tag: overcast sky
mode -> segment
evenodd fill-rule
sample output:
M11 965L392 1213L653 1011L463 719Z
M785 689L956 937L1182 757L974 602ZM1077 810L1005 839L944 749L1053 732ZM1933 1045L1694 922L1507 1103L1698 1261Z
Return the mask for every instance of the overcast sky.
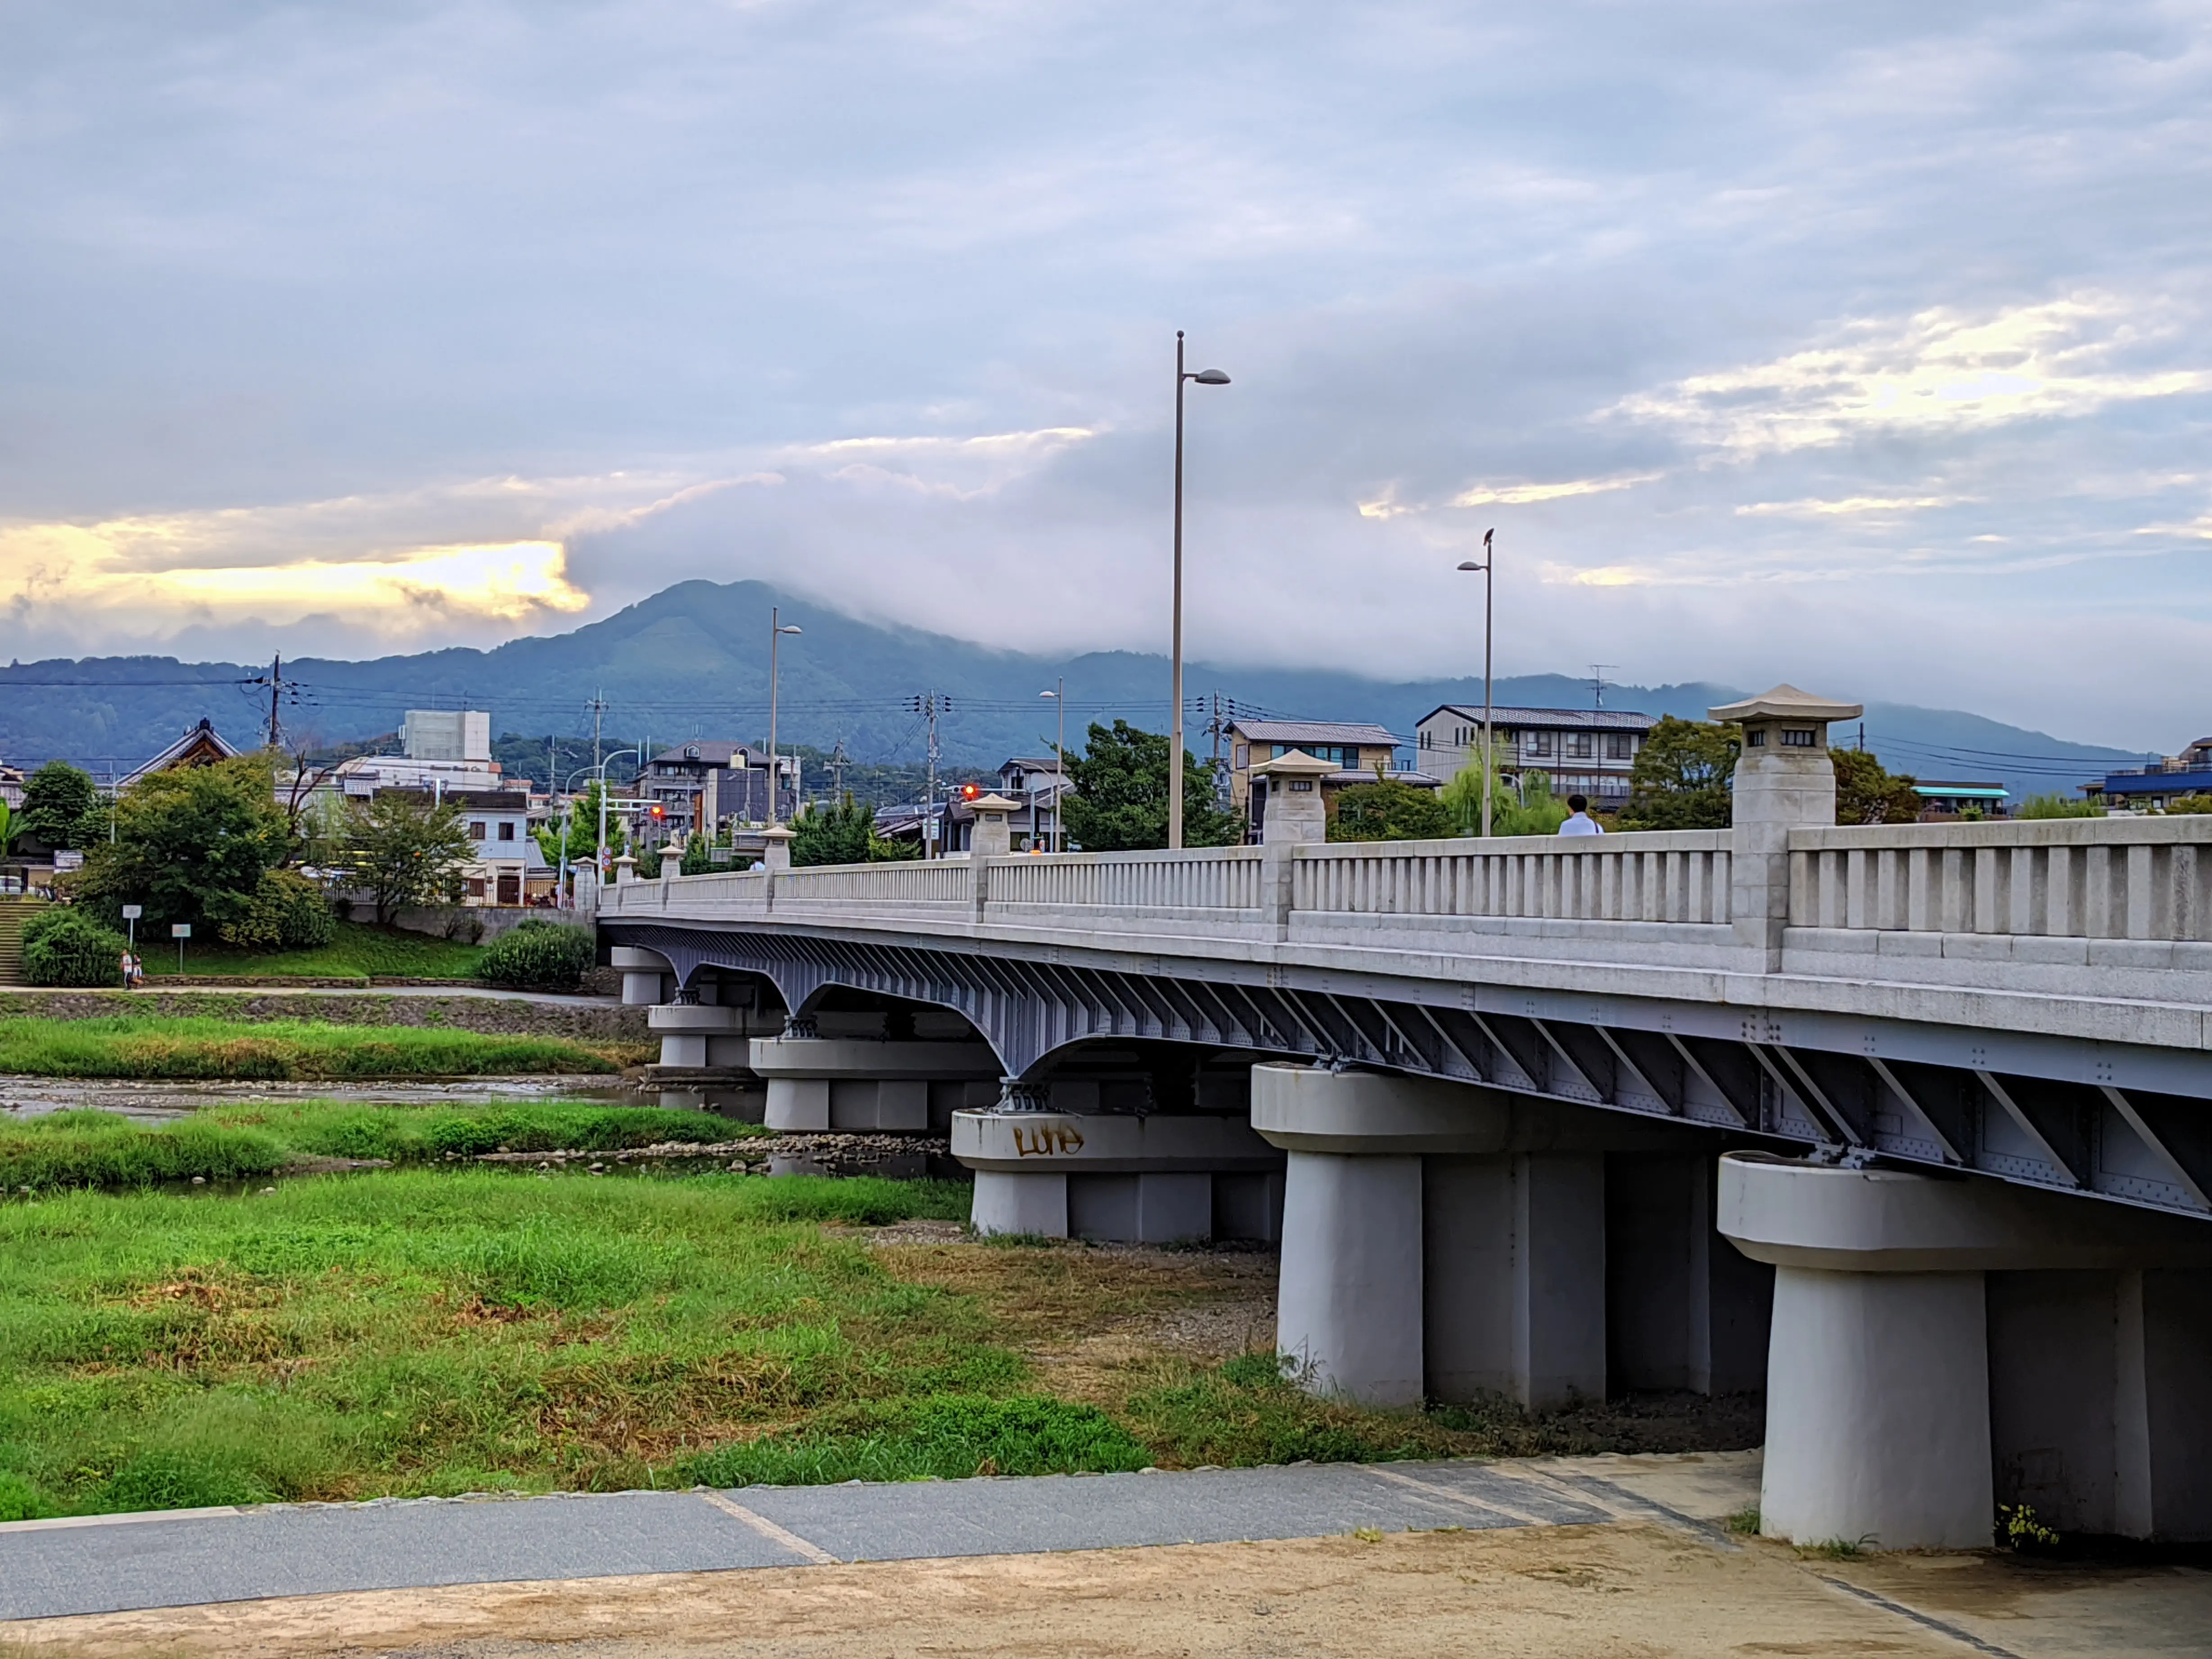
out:
M374 653L569 628L684 577L762 577L861 612L1013 646L1164 647L1174 330L1235 384L1191 392L1188 526L1191 651L1215 660L1312 661L1391 677L1480 670L1480 580L1453 571L1497 527L1499 669L1801 685L1834 696L1954 705L2082 738L2171 750L2212 728L2212 3L2144 3L1535 4L752 3L145 4L0 0L0 654Z

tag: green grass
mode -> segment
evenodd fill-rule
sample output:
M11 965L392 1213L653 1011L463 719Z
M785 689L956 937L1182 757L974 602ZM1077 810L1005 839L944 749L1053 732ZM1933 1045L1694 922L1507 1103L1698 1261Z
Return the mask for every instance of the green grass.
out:
M735 1442L797 1446L809 1420L912 1440L940 1470L957 1447L1045 1459L1130 1455L1127 1439L1085 1415L1014 1404L1024 1363L994 1342L988 1310L974 1298L898 1282L855 1239L825 1235L817 1224L964 1213L966 1189L945 1183L709 1176L674 1181L538 1177L474 1169L405 1170L287 1182L270 1194L76 1194L0 1206L0 1516L464 1491L682 1485ZM803 1450L765 1451L757 1468L799 1473Z
M426 1162L500 1151L533 1152L564 1149L606 1152L666 1142L719 1143L769 1132L702 1113L560 1102L495 1103L478 1106L364 1104L327 1101L236 1103L211 1108L179 1124L153 1124L99 1110L76 1110L19 1121L0 1120L0 1192L78 1187L125 1188L191 1180L226 1181L264 1176L302 1157Z
M645 1044L586 1043L559 1037L478 1033L449 1028L346 1026L294 1021L239 1022L204 1017L169 1018L151 1015L122 1015L79 1020L0 1017L0 1072L54 1077L196 1079L297 1079L585 1073L611 1073L651 1057Z
M185 978L269 975L357 978L371 975L466 980L472 978L485 948L394 928L340 921L329 945L302 950L258 952L235 949L212 939L190 940L185 948ZM178 957L173 944L162 939L142 940L141 956L151 981L176 980Z

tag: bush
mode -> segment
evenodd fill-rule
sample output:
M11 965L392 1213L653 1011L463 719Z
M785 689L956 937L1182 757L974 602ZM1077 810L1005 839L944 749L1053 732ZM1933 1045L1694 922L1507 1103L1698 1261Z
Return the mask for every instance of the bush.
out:
M113 987L121 983L120 958L127 945L125 938L82 911L72 908L57 907L39 911L25 922L22 932L22 968L28 983L37 986Z
M291 869L265 872L252 895L238 897L222 906L217 928L218 936L227 944L249 950L308 949L329 945L335 933L336 915L318 885Z
M2099 804L2085 799L2072 799L2055 793L2030 796L2022 804L2016 816L2025 819L2088 818L2106 817L2106 809Z
M2169 814L2212 814L2212 793L2195 793L2171 800L2166 810Z
M596 962L596 939L591 929L527 919L489 946L477 968L477 975L489 983L520 988L575 989Z

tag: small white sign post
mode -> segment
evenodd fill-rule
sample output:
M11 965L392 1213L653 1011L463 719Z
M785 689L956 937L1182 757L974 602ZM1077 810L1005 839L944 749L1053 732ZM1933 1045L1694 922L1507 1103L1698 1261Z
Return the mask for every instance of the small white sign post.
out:
M185 942L191 936L191 925L185 923L175 923L171 926L171 936L178 941L179 958L179 974L180 977L185 974Z
M128 932L128 953L135 957L135 923L143 915L143 906L137 904L126 904L122 907L121 913L126 922ZM126 971L125 977L125 988L129 989L129 976Z

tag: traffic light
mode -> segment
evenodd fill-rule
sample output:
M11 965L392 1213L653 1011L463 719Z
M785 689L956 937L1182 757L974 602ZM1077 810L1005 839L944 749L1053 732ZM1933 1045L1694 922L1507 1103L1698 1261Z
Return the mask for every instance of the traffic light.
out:
M981 791L980 786L972 781L961 786L961 796L964 801L973 801L980 798Z
M658 820L665 817L665 808L661 803L654 803L650 809L650 815L653 819Z

